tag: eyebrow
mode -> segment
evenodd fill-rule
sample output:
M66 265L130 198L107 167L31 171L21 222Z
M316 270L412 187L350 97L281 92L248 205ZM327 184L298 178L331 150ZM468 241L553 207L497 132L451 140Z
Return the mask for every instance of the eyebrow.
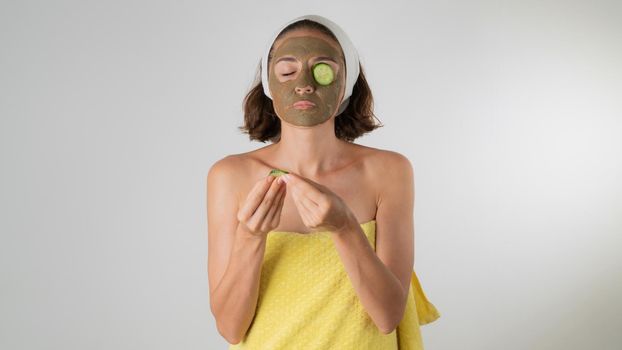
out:
M337 64L339 63L334 59L332 57L326 56L319 56L313 59L316 61L319 60L326 60L331 61ZM275 64L280 62L282 61L286 61L295 62L298 60L292 57L280 57L275 63Z

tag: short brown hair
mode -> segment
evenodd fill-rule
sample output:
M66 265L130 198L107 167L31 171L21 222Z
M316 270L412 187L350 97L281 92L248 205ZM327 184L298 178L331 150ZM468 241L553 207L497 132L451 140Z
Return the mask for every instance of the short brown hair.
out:
M373 120L374 118L380 121L373 113L373 96L365 77L362 65L359 63L360 72L357 80L354 85L348 106L335 120L335 134L337 138L350 142L363 135L377 128L384 126L381 122L377 125ZM274 110L272 100L264 94L261 78L261 62L260 60L254 86L246 95L243 102L244 118L244 125L237 128L248 135L250 140L278 142L280 139L281 123ZM338 39L328 28L321 24L307 19L304 19L291 24L282 30L275 40L275 42L289 32L301 28L318 30L332 38L338 43ZM273 46L271 47L268 62L268 66L271 58Z

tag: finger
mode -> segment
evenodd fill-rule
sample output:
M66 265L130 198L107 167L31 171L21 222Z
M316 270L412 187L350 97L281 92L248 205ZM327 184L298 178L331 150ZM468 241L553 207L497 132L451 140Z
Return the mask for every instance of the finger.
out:
M308 226L312 228L316 228L318 221L318 215L316 214L316 210L314 210L315 204L309 200L305 200L304 198L300 198L300 202L301 206L305 208L305 211L307 216L308 222Z
M307 216L316 220L321 217L320 206L315 202L308 197L309 192L301 191L298 187L292 191L295 192L298 199L303 207L308 211ZM326 195L322 193L322 197Z
M283 208L285 201L285 197L287 197L287 186L283 186L283 196L281 199L281 204L279 205L279 209L275 216L274 217L274 224L277 225L281 220L281 213L283 212Z
M309 209L302 203L299 193L296 193L292 192L292 195L294 199L295 204L298 210L299 214L303 220L305 226L310 227L312 226L314 221L312 215L311 217Z
M294 189L305 193L309 199L318 204L322 202L323 198L323 191L319 189L321 185L320 185L307 178L302 177L292 173L283 175L289 186L291 185Z
M256 210L261 202L274 179L273 176L268 175L268 176L258 181L253 187L247 196L243 206L240 210L240 216L244 218L250 218Z
M273 219L277 211L281 201L283 193L283 190L284 186L280 185L275 196L274 200L271 205L267 213L264 222L263 220L263 225L264 225L263 229L267 229L267 227L273 223Z
M310 215L316 218L318 218L320 213L320 207L306 196L305 193L303 193L299 195L299 201L300 199L302 205L309 211Z
M284 201L286 196L286 186L283 185L280 189L279 192L278 202L276 206L276 210L270 219L270 223L274 226L278 225L278 222L279 224Z
M280 184L279 186L278 182L273 180L270 187L253 214L249 220L249 224L255 227L262 227L264 222L266 219L266 215L275 200L275 198L279 189Z

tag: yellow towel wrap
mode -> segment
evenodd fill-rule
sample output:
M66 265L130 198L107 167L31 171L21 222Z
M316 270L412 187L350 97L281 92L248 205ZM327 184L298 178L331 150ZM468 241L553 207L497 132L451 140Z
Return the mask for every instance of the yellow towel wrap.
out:
M385 349L418 350L424 349L419 327L441 317L434 305L427 300L414 269L404 316L396 330L386 335L379 331L363 307L351 283L333 243L328 231L303 234L296 232L272 231L267 236L266 249L262 266L259 295L255 316L243 340L238 344L230 345L229 349L276 350L284 349L319 350L353 350L368 349L381 350ZM375 249L376 220L360 224L371 245Z

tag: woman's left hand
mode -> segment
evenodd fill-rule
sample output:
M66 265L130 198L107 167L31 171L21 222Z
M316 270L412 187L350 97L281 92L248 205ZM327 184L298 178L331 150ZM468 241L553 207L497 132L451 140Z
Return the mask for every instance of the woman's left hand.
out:
M285 181L288 190L291 191L295 204L304 223L308 228L324 231L339 232L357 223L355 216L342 199L328 188L309 179L292 173L281 175Z

